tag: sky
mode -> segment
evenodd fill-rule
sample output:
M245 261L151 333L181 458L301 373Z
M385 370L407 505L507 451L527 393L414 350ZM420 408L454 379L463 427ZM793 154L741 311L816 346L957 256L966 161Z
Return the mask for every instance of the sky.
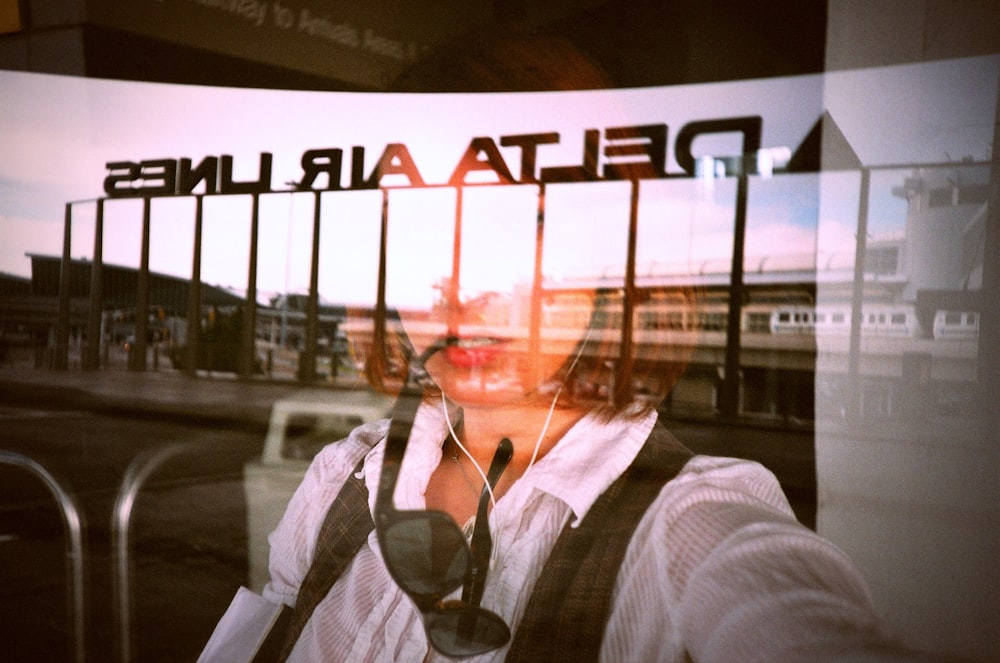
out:
M998 57L986 57L810 76L725 83L605 91L468 95L304 92L218 88L113 81L0 71L0 272L30 276L29 253L60 255L66 203L73 201L72 257L93 257L94 200L102 196L108 162L233 155L236 180L255 179L261 152L273 154L273 190L301 177L300 157L307 149L343 148L348 172L351 146L365 147L364 172L368 174L387 143L403 143L427 184L444 184L472 138L558 131L560 143L538 147L538 167L580 164L585 130L662 123L668 124L667 173L680 173L673 151L677 131L691 121L752 115L763 117L762 147L794 151L825 108L830 112L864 163L873 166L988 158L996 109ZM842 173L754 178L751 184L746 256L813 254L850 250L857 217L857 176ZM668 270L702 268L707 261L727 261L731 252L734 188L732 180L648 180L640 185L638 262ZM547 187L544 271L551 279L618 269L624 262L629 184L614 181ZM463 188L463 287L485 291L531 272L537 188L527 186ZM401 276L391 280L390 297L406 303L450 271L450 230L455 222L455 189L437 187L426 190L398 189L390 194L390 263ZM373 300L381 200L376 190L323 194L320 293L329 301L364 302ZM313 194L262 195L257 289L261 297L308 288ZM246 288L251 203L249 196L206 196L202 280L238 290ZM194 204L190 197L154 199L152 206L150 269L186 278L191 272ZM141 200L115 198L105 206L104 262L135 267L139 262ZM876 236L900 233L906 206L890 194L895 173L873 189L870 231ZM695 154L730 155L741 151L737 134L698 137L691 148ZM517 176L520 150L503 146L499 152Z

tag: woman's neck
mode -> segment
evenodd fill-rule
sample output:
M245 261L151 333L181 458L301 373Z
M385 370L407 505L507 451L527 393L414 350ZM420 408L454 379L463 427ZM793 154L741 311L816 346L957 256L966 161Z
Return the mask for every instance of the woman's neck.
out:
M482 471L487 471L501 439L505 437L512 441L514 448L513 457L494 488L494 494L497 500L527 471L538 442L536 461L546 455L574 424L586 413L581 409L554 409L549 420L549 407L545 405L522 404L515 407L465 407L460 439ZM445 440L442 461L432 475L425 494L427 508L447 512L458 523L465 523L476 512L481 488L481 480L450 436Z
M585 410L558 408L552 410L545 404L520 405L507 407L474 407L468 406L464 408L464 421L460 439L482 468L487 468L502 437L510 439L514 446L514 455L508 470L519 476L526 470L538 444L536 461L545 456L575 423L585 414Z

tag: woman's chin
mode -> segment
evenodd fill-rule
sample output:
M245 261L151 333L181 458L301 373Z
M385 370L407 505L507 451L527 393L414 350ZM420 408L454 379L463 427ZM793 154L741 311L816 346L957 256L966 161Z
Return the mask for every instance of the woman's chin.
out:
M516 405L526 401L527 395L521 384L512 381L482 380L471 378L455 378L438 382L439 385L449 399L459 405L465 406L494 407Z

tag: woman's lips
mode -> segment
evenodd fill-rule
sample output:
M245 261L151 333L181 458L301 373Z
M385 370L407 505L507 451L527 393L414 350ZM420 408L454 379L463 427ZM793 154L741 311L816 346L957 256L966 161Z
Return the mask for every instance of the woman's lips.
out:
M486 337L464 338L453 337L448 339L444 352L445 359L454 366L462 368L476 368L489 364L500 354L507 340Z

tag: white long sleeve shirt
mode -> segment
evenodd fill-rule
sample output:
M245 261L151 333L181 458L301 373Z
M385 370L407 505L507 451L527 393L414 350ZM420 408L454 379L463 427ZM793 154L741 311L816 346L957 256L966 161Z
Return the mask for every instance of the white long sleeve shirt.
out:
M683 661L687 651L695 661L904 660L882 649L888 638L874 612L866 586L849 559L837 548L797 522L774 476L759 464L737 459L696 456L662 490L639 523L617 575L612 606L599 658L608 663ZM618 419L607 424L586 416L498 501L489 518L496 556L488 574L482 606L500 615L515 631L543 566L564 524L580 521L599 496L633 461L656 421L653 413L639 421ZM289 662L411 662L447 660L428 646L419 611L388 575L373 531L344 573L314 611L291 654ZM343 441L327 446L314 460L271 539L270 580L263 592L268 599L294 605L299 587L312 561L317 536L328 508L360 459L365 458L363 473L373 508L388 421L362 426ZM424 404L418 412L396 491L397 509L423 509L427 481L441 459L441 443L448 431L439 409ZM468 660L478 662L503 661L507 647Z

